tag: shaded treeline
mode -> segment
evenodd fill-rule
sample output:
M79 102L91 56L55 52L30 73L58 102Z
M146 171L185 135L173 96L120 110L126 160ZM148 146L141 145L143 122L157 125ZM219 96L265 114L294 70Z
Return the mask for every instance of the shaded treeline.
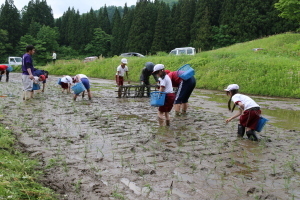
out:
M258 38L288 31L295 31L299 26L298 22L278 17L279 11L275 9L274 4L279 0L180 0L171 6L163 1L139 0L135 6L128 7L125 3L124 7L106 6L102 7L98 10L91 9L88 13L81 14L73 8L69 8L60 18L54 19L51 6L44 0L32 0L19 12L15 6L12 0L6 0L0 10L0 62L5 62L8 55L23 55L25 44L32 44L36 46L37 52L34 59L41 65L51 58L51 53L54 49L58 54L58 59L80 58L86 56L111 56L118 55L123 52L135 51L144 54L154 54L161 51L168 52L173 48L185 46L192 46L200 50L209 50L230 45L236 43L248 41Z

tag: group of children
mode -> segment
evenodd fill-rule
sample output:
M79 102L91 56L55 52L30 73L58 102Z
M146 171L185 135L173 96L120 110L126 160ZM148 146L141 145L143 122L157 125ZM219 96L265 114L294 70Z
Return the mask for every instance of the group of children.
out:
M144 67L140 76L141 84L146 85L150 85L149 81L149 77L153 74L155 81L159 83L159 91L166 93L166 96L164 105L158 108L158 120L160 125L162 126L165 120L167 126L170 126L170 117L169 113L172 109L174 104L175 112L175 116L185 115L187 111L188 105L188 100L190 96L196 85L196 81L194 76L186 80L181 79L178 75L177 71L171 72L165 69L165 66L162 64L157 64L155 65L151 62L147 62ZM230 118L226 119L226 124L239 116L238 132L237 136L242 137L246 134L249 139L255 141L259 141L255 131L259 120L261 115L261 111L260 107L253 99L248 96L238 93L239 87L237 84L231 84L225 89L227 96L230 96L228 103L228 108L232 113L236 105L239 109L238 112ZM122 64L118 67L117 71L117 75L124 75L124 73L128 73L127 62L126 58L121 60ZM116 79L118 85L123 85L123 76L121 80L118 76ZM177 87L178 89L176 95L174 92L173 87ZM231 100L235 104L231 110ZM119 70L120 66L124 71L124 72L120 72Z
M159 84L159 91L166 93L165 104L158 108L158 120L160 125L167 124L165 125L170 126L170 117L169 113L172 109L174 104L176 116L185 115L187 111L188 105L188 100L190 96L196 85L196 81L194 76L186 80L181 79L178 75L177 71L171 72L169 70L165 70L164 64L155 64L151 62L146 62L145 66L142 70L140 77L141 84L147 86L147 96L150 96L150 87L149 77L152 75L157 83ZM117 86L123 86L124 81L125 73L130 84L128 76L127 58L121 59L121 64L117 67L116 80ZM119 87L118 94L118 98L122 97L121 96L121 88ZM174 92L173 87L177 87L178 89L177 93Z
M85 94L85 90L87 91L88 99L91 100L92 98L90 87L90 82L87 76L83 74L78 74L73 77L73 78L70 76L69 75L65 75L60 79L59 84L60 84L62 89L62 92L63 94L66 89L66 93L70 93L70 91L72 84L81 83L82 83L85 88L85 89L82 93L82 98L84 98ZM75 92L74 95L73 100L76 101L77 97L81 94Z

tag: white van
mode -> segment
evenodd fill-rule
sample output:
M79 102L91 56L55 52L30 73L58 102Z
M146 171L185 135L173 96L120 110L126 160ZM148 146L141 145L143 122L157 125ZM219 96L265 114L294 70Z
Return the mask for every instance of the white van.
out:
M22 65L22 58L20 57L9 57L8 60L8 64L11 65Z
M196 52L195 48L191 47L180 47L182 48L177 48L173 49L170 53L172 55L195 55L196 53Z

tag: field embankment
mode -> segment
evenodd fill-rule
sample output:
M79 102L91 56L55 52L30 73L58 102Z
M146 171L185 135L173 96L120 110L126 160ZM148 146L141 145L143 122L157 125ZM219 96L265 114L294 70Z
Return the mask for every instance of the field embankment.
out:
M300 98L300 57L300 34L287 33L277 35L248 42L236 44L228 47L206 52L201 52L194 56L148 56L145 58L128 58L129 64L130 76L130 80L138 82L141 70L146 62L161 63L165 65L171 71L176 70L181 66L188 63L196 70L197 88L204 89L222 90L227 85L233 83L239 84L242 92L250 94L286 97ZM106 59L102 58L93 62L85 63L79 60L65 61L58 61L56 65L49 65L45 67L51 74L62 75L74 75L78 73L83 73L90 77L94 77L108 79L114 79L116 68L120 62L121 57L116 57ZM253 51L254 48L263 48L258 51Z
M43 199L45 200L56 199L54 193L49 189L36 182L38 178L40 178L42 171L37 170L38 161L28 157L27 155L21 152L20 148L15 146L18 144L9 127L4 128L1 124L0 129L0 199ZM0 121L2 121L4 117L3 115L0 115Z

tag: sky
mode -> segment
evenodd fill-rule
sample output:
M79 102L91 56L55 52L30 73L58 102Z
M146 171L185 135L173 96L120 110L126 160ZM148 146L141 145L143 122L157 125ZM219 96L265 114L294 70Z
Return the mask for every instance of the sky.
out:
M137 0L46 0L48 7L49 5L52 9L54 18L58 18L62 16L64 12L66 12L70 6L70 8L74 7L75 11L79 10L80 14L89 12L92 7L94 9L92 10L97 10L104 6L106 3L106 6L119 6L124 7L126 2L128 7L132 5L136 5ZM14 0L14 4L20 12L24 6L28 5L29 0ZM0 0L0 7L5 2L4 0Z

